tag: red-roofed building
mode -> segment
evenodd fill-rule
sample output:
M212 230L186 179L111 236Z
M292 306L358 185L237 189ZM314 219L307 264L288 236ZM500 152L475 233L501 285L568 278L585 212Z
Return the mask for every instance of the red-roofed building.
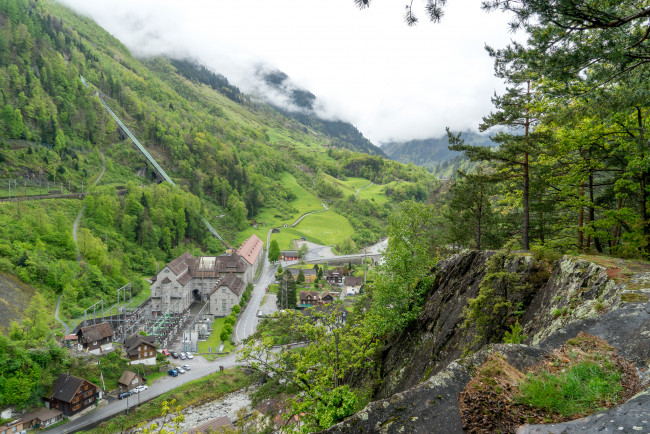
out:
M237 254L244 258L251 266L252 264L253 273L255 273L263 256L262 254L263 250L263 242L254 234L249 238L247 239L237 251Z

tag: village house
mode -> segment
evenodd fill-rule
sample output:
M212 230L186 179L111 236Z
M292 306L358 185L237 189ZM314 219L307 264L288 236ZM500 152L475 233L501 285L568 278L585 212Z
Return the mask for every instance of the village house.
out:
M55 409L39 408L39 409L29 412L0 426L0 434L5 434L24 433L28 430L35 429L45 429L58 422L63 421L63 413L60 411ZM207 431L199 431L202 432L209 432Z
M346 276L344 283L344 289L347 295L354 295L359 294L360 290L363 285L363 277L359 276Z
M137 334L126 339L124 343L123 348L126 353L131 365L141 364L150 365L155 365L157 352L156 351L155 336L144 336Z
M339 284L343 283L344 276L342 272L341 268L337 268L334 270L325 270L323 274L327 282L331 284L335 284L339 285Z
M228 316L231 312L234 305L239 303L245 289L244 281L235 275L228 275L218 284L214 286L212 293L210 295L210 307L209 312L216 317L221 317Z
M114 334L111 325L107 322L96 324L90 326L82 327L77 333L78 351L86 351L89 353L98 355L103 353L103 352L112 350Z
M280 259L284 261L288 261L299 260L298 251L294 250L288 250L284 251L281 251Z
M299 307L304 308L315 306L322 305L320 295L317 291L300 291L298 295L299 301Z
M305 283L314 283L317 279L317 272L313 268L309 268L307 269L302 269L304 277L305 277ZM288 269L291 273L294 280L297 280L300 270L301 269L293 268L288 268Z
M151 293L151 303L153 315L159 315L171 310L176 313L183 313L195 302L208 302L215 286L226 276L233 275L244 281L244 285L252 280L255 269L259 264L262 257L263 245L257 236L253 235L245 241L237 252L231 252L218 256L200 256L196 258L187 252L172 261L160 270L157 275L152 278Z
M118 386L121 392L126 392L131 390L138 386L146 384L146 381L142 377L135 373L131 371L124 371L120 377L118 381Z
M62 373L55 382L50 393L46 398L46 407L49 409L57 409L63 412L64 415L69 417L93 405L97 399L101 399L102 393L101 388L86 380L69 374Z

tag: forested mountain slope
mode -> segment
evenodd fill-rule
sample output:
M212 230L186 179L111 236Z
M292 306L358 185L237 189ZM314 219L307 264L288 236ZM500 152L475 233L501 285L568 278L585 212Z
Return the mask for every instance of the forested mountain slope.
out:
M420 140L413 140L405 142L390 142L383 144L381 148L389 158L406 164L410 163L426 167L438 176L447 178L454 176L456 170L461 170L465 172L474 170L477 165L469 162L461 152L450 150L447 136L436 138L431 138ZM469 131L463 132L463 137L466 143L476 146L485 146L490 147L495 145L487 135L479 134Z
M252 222L263 219L267 225L293 220L303 212L303 196L319 207L322 200L329 202L331 213L351 228L350 240L360 246L378 240L392 204L410 198L427 199L435 181L423 170L339 148L340 143L289 118L269 106L253 102L215 74L193 77L181 63L162 58L136 60L121 43L91 21L51 1L9 0L0 2L0 161L0 178L8 187L4 196L39 194L50 191L93 192L83 200L85 208L79 231L80 263L71 233L72 224L83 204L77 201L33 201L0 205L0 268L46 291L50 297L63 293L63 311L71 315L127 282L134 282L135 294L147 286L141 278L155 273L156 266L186 250L218 252L224 248L205 231L200 220L204 215L233 246L241 242ZM181 188L155 184L155 174L99 103L98 92ZM380 202L356 198L351 185L384 184ZM105 165L106 171L98 187L91 187ZM84 77L90 86L83 86L80 77Z

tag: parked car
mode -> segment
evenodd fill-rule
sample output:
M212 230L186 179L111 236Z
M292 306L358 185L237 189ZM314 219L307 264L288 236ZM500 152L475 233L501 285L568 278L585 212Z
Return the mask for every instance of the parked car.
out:
M166 356L169 356L170 354L170 352L166 349L162 349L161 353Z
M118 395L118 399L120 399L120 400L131 396L133 394L130 392L123 392Z
M146 385L141 385L135 388L139 391L137 392L142 392L148 389L148 386Z
M178 371L176 369L172 369L168 371L168 375L172 376L173 377L177 377L178 375Z
M180 367L187 371L191 370L191 366L186 364L185 364Z
M173 351L172 350L171 355L174 359L178 359L179 357L178 353L177 353Z
M179 356L181 360L185 360L187 357L185 353L183 352L182 351L179 355Z
M257 317L261 317L263 316L263 312L262 310L258 310L257 315Z
M187 352L186 355L187 359L193 359L194 357L192 353L191 352Z
M175 369L179 372L177 373L184 374L186 372L183 368L177 368Z
M133 394L138 394L140 391L138 387L131 389L129 392Z

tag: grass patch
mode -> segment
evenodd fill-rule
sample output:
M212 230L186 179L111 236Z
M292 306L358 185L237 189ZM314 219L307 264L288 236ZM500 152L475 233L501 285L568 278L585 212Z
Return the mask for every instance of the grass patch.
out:
M618 397L622 391L622 387L619 382L621 377L614 364L608 361L583 361L573 366L564 372L556 373L545 371L529 374L524 382L520 385L521 394L517 401L539 409L564 416L574 417L598 411L618 402Z
M642 293L627 292L622 294L621 295L621 302L636 303L647 302L649 299L647 295Z
M142 422L154 419L160 415L163 400L169 401L176 398L176 405L182 409L218 399L229 393L251 385L256 377L247 374L240 368L232 368L222 372L209 375L200 379L189 382L146 403L136 408L130 414L116 416L89 432L101 434L115 433L134 428Z
M477 369L477 373L459 395L459 404L464 426L468 432L514 432L517 426L527 423L557 423L579 418L624 402L639 391L642 385L634 364L620 357L614 348L602 339L581 332L577 337L567 340L566 344L555 350L540 363L530 368L527 373L520 372L497 353L489 356L486 362Z
M212 327L212 331L206 341L199 341L198 346L199 353L215 353L218 349L221 342L220 335L224 325L225 318L216 318L213 323ZM234 348L231 341L227 340L228 341L223 342L224 346L224 352L230 352Z

